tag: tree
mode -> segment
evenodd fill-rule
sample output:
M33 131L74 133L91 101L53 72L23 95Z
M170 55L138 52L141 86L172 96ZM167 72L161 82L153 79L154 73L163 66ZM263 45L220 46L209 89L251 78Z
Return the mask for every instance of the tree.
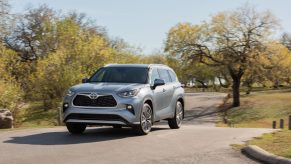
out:
M137 47L132 46L123 40L124 39L118 38L114 38L109 40L109 45L112 49L115 52L113 53L114 59L113 63L137 63L141 62L141 57L142 56L136 55L141 53L141 49Z
M280 40L282 44L288 48L290 52L291 50L291 35L288 33L283 33L282 37L281 35L281 40Z
M12 113L14 118L16 119L18 112L21 107L21 106L23 99L23 92L19 84L12 75L13 73L13 67L11 67L11 63L16 64L12 66L19 66L19 63L13 61L16 59L13 57L17 57L17 54L13 51L8 49L1 45L0 46L0 94L0 108L5 108L9 109Z
M188 82L193 80L194 78L195 80L195 81L202 85L203 88L207 88L208 87L207 84L209 81L214 81L215 75L215 70L211 68L196 61L194 61L184 60L183 58L179 58L170 54L166 54L168 55L165 55L166 59L166 64L172 68L173 68L179 79L182 83L186 85Z
M150 64L166 64L167 61L165 55L161 53L157 52L159 53L148 55L142 56L141 59L141 63Z
M12 32L10 36L6 37L6 43L9 47L17 52L21 57L25 61L29 60L31 61L36 60L40 57L46 56L50 52L57 48L56 31L57 33L56 24L56 12L45 5L39 7L34 9L29 9L23 16L19 18L18 22L16 29Z
M233 104L234 108L240 105L240 86L242 77L251 64L256 62L261 51L264 51L264 44L274 29L276 29L277 21L270 12L258 12L253 8L247 5L234 11L219 13L213 16L211 21L203 23L200 25L193 25L189 23L181 23L170 29L167 39L165 51L171 54L187 60L195 60L210 66L219 67L224 67L232 79Z
M272 83L274 88L279 88L279 86L283 84L283 82L290 84L291 70L291 54L289 50L283 45L281 43L275 42L270 42L267 46L265 53L267 57L268 58L260 60L260 62L264 62L263 65L266 68L265 71L261 71L260 74L263 74L266 78L268 80Z
M54 108L59 105L60 100L65 94L69 87L80 82L81 78L87 77L95 72L99 68L106 64L111 63L114 59L114 51L110 47L108 42L105 37L97 32L94 32L80 24L75 18L75 17L68 16L60 19L56 22L57 31L57 35L58 46L56 50L51 52L46 56L38 60L36 66L36 70L30 77L31 84L30 88L30 92L35 93L31 95L33 99L38 99L43 101L43 105L46 110Z
M5 37L8 35L12 28L14 24L14 17L10 12L10 6L8 2L8 0L0 0L0 39L1 39L0 43L2 44Z
M10 8L9 4L7 0L0 0L0 7L1 5L0 10L0 17L4 17L9 14L9 8Z

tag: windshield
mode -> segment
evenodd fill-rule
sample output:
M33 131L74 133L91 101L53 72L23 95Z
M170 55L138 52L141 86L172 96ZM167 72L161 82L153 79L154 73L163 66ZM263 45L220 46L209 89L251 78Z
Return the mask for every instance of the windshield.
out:
M104 68L100 68L89 80L89 82L102 82L121 83L140 83L145 84L147 81L148 72L148 68L132 67L102 67Z

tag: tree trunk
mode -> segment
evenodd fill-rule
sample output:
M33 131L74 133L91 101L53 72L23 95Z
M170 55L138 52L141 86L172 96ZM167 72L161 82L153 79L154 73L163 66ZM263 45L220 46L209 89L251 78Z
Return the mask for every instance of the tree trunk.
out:
M233 105L231 106L236 107L240 106L240 77L232 77L233 79L232 92L233 90Z

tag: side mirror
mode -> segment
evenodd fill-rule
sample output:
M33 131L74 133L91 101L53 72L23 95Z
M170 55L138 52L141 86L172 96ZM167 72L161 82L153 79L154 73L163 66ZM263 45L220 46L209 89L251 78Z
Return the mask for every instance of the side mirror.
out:
M153 89L154 89L158 86L165 85L165 81L161 79L155 79L154 82Z
M86 83L90 80L87 78L83 78L82 81L82 83Z

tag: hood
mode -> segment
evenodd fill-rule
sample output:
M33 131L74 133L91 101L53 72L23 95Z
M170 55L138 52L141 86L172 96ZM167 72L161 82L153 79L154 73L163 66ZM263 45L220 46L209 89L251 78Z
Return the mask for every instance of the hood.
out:
M75 92L118 92L126 90L131 90L144 87L146 85L144 84L140 84L136 83L132 84L126 83L82 83L84 84L79 84L72 87L71 88L72 91Z

